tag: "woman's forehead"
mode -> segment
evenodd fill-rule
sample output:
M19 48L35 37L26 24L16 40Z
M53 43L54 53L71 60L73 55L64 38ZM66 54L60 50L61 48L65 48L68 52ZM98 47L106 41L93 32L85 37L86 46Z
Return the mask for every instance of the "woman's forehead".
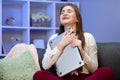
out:
M62 10L67 10L65 9L69 10L68 9L73 10L74 10L73 7L68 5L69 6L64 6Z

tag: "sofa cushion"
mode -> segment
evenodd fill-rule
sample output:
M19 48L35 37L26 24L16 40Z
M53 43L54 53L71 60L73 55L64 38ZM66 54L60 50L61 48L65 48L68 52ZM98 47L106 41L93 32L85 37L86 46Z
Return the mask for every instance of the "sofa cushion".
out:
M32 77L34 73L37 69L35 66L35 64L33 60L32 55L27 51L23 53L19 56L14 58L8 58L0 59L0 80L32 80Z
M99 67L110 67L113 71L115 75L115 80L119 80L120 78L119 73L120 75L120 43L97 43L98 51L98 59Z

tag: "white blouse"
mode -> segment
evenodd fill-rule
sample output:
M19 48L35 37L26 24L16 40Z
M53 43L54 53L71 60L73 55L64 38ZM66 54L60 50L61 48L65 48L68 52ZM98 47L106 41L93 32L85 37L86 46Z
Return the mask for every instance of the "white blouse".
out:
M85 51L84 49L85 53L85 56L83 58L84 63L85 63L83 67L82 66L83 69L81 73L89 74L90 71L91 73L95 71L96 70L98 66L97 51L97 47L96 42L93 36L91 35L93 34L88 33L84 33L85 39ZM46 51L44 55L44 57L42 61L42 64L43 68L47 70L47 69L51 68L52 65L54 65L62 52L56 47L55 48L51 50L49 43L49 42L48 42ZM50 40L56 38L54 37L58 36L58 34L55 34L51 36L49 40L50 41Z

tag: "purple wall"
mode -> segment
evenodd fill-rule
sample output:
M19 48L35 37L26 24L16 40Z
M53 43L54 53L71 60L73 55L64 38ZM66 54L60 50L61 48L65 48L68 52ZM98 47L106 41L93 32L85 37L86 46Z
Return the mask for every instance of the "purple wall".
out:
M97 42L120 42L120 34L119 36L120 32L120 0L80 0L81 4L81 11L83 19L83 21L84 31L92 33L95 38Z

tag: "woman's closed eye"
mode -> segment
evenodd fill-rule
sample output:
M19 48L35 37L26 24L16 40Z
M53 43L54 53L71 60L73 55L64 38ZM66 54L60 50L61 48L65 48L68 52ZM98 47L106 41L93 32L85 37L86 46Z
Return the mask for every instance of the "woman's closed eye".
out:
M74 12L70 9L66 10L68 11L63 10L62 9L61 14L67 13L71 13Z

